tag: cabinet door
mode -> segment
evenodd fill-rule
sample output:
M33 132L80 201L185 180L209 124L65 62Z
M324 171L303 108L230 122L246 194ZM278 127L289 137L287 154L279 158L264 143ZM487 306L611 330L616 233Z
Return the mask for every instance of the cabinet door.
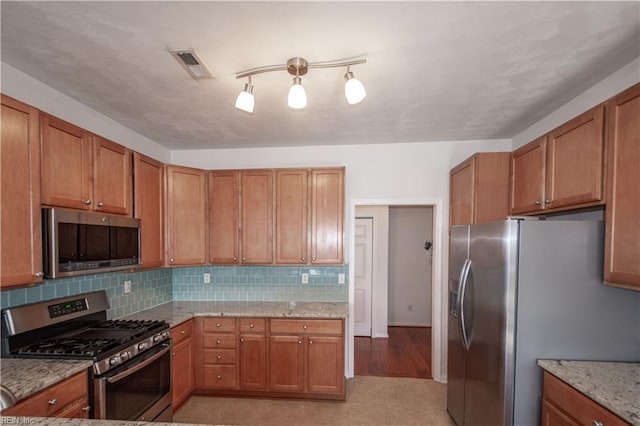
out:
M545 204L547 208L556 208L586 204L590 205L603 199L603 160L604 150L603 127L604 106L602 105L581 115L552 131L549 137L547 146Z
M201 170L176 166L167 166L167 219L169 250L168 265L189 265L204 264L207 258L206 253L207 243L206 198L206 173Z
M161 267L164 263L164 164L139 154L135 152L134 157L135 201L135 217L141 219L141 256L143 268Z
M64 121L42 113L41 118L41 190L42 204L88 210L93 209L92 178L92 138L89 133L78 127Z
M269 170L243 170L242 175L241 187L242 219L241 227L242 239L242 262L253 264L268 264L273 263L273 172Z
M94 136L94 161L93 165L94 199L93 207L97 211L127 215L132 215L132 175L131 170L132 158L130 150L122 146L98 136Z
M543 400L542 405L542 420L541 422L542 426L578 426L578 423L566 415L546 400Z
M472 157L451 170L450 175L450 225L461 225L474 223L473 203L474 195L474 183L475 157Z
M172 353L172 402L174 409L183 403L190 395L194 388L194 375L193 352L192 338L187 338L174 347Z
M239 171L216 171L209 173L209 202L210 212L209 216L210 262L216 264L237 264L239 259L239 235L238 228L239 206Z
M306 264L308 260L308 170L283 169L276 171L276 263L283 264Z
M605 281L640 290L640 166L640 84L618 95L609 103L607 124L608 140L608 170L607 191L605 256L604 277Z
M2 95L0 150L0 225L0 286L6 288L10 286L42 282L42 257L40 195L39 119L38 110L29 106Z
M343 264L343 228L344 206L344 168L338 169L314 169L311 173L311 263L316 264Z
M509 214L509 205L510 187L509 180L511 152L494 152L492 153L482 153L476 154L476 159L474 185L474 212L473 223L485 223L500 220L504 220Z
M547 137L544 136L518 149L512 153L511 166L511 214L516 214L536 212L544 209L545 167Z
M266 339L264 335L248 334L240 334L239 353L240 386L242 389L261 390L266 390Z
M344 389L344 356L343 337L331 336L309 336L307 339L308 361L308 376L307 389L310 392L327 393L342 393Z
M269 389L275 391L304 392L304 354L303 337L294 335L273 336L270 336L269 357Z

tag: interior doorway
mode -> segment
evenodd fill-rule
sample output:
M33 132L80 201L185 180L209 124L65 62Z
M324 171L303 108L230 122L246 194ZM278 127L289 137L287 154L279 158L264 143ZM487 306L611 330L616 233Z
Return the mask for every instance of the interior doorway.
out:
M353 259L354 281L354 374L402 377L432 378L432 297L434 221L434 205L384 205L379 206L356 206L354 228L354 254Z

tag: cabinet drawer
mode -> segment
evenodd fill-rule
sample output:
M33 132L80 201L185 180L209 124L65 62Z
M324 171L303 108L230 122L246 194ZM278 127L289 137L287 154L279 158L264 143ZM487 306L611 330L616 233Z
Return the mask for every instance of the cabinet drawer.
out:
M549 373L545 372L544 377L544 398L558 407L580 424L590 425L599 422L604 425L610 426L629 425L625 421L572 387Z
M236 322L235 318L204 318L203 323L203 328L204 332L213 332L218 333L222 332L235 333L236 329Z
M34 395L12 407L3 411L2 415L46 417L52 417L60 414L70 408L69 405L77 402L83 398L87 399L88 387L88 379L87 372L85 371L50 387Z
M203 355L205 365L206 364L236 364L236 349L205 349Z
M235 388L237 384L236 373L236 367L229 365L205 365L203 371L203 379L204 387L209 388Z
M306 320L298 319L294 320L284 319L272 319L270 322L270 329L271 333L288 333L292 334L311 333L341 335L342 333L342 320Z
M212 349L223 348L232 349L236 347L236 334L205 334L203 337L203 347L208 349Z
M245 333L249 332L250 333L264 333L266 329L266 320L262 318L240 318L240 332Z
M193 332L193 320L189 320L185 322L176 326L171 329L171 336L173 340L173 344L174 346L191 336Z

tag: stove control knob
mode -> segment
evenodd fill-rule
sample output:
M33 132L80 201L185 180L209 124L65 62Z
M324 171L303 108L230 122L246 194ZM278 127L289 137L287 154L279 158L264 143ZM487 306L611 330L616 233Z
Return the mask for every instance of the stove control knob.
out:
M170 337L170 332L168 331L164 331L162 334L165 339L169 339Z
M143 342L138 344L137 349L140 351L146 350L147 346L147 343L145 342Z
M109 365L112 366L116 365L121 362L120 357L121 356L114 356L109 359Z
M153 343L156 343L162 340L162 336L161 334L157 334L153 336Z
M119 356L120 358L123 362L129 359L129 352L123 351Z

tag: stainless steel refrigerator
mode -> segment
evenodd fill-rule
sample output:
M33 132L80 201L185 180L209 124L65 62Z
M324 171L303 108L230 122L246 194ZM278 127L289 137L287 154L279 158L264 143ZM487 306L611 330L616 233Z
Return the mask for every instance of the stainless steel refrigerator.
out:
M542 394L542 371L536 364L537 359L560 359L640 361L640 292L605 286L602 282L603 242L603 224L597 221L514 220L477 225L452 227L451 234L449 284L447 410L458 426L539 425Z

